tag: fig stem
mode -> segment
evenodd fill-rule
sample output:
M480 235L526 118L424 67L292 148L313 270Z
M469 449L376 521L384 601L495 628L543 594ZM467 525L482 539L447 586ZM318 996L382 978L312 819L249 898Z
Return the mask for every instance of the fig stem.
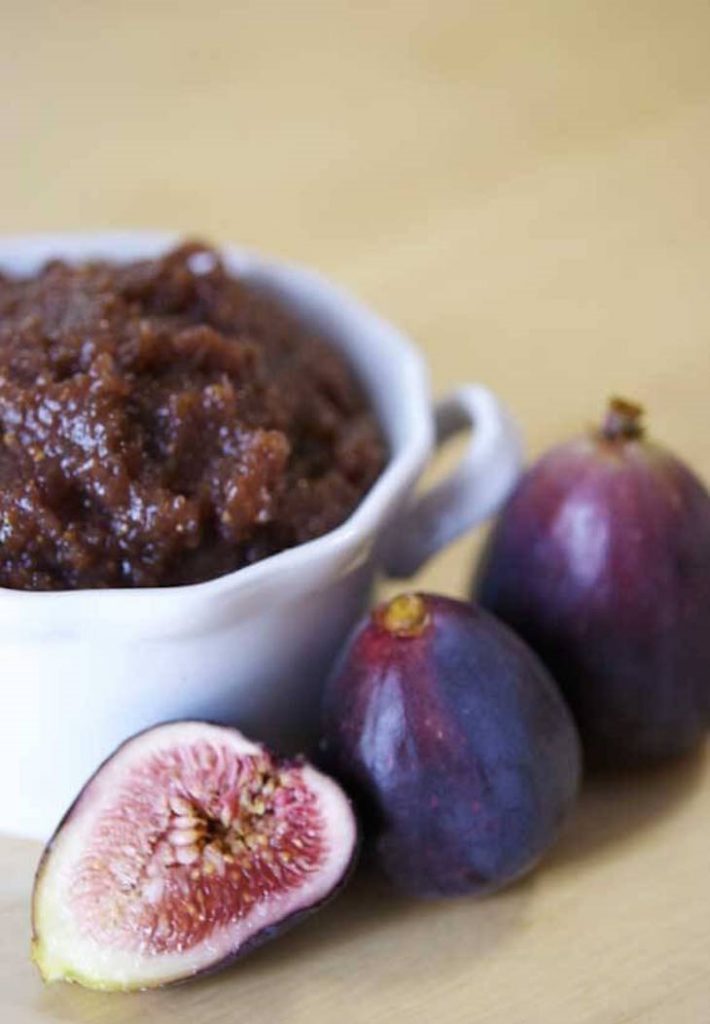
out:
M642 421L644 410L640 404L618 397L612 397L609 402L605 417L600 430L600 436L604 439L610 441L641 439L644 435L644 427Z
M378 610L377 615L377 620L380 626L391 634L402 637L410 637L419 636L426 628L429 622L429 615L424 600L420 595L412 593L406 593L397 596Z

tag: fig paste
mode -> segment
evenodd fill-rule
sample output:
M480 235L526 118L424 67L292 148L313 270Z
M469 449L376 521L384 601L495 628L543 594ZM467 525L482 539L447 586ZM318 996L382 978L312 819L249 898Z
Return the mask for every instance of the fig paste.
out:
M98 262L76 267L55 260L29 279L0 276L0 586L28 590L161 586L206 581L318 536L345 520L383 468L385 451L379 427L359 385L342 356L323 339L252 285L229 275L215 250L189 243L156 260L120 265Z

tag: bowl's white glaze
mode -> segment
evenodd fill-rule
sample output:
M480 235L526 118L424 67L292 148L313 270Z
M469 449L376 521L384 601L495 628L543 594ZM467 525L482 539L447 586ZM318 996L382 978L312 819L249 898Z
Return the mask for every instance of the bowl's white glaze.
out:
M0 718L0 776L17 783L6 787L0 819L0 830L40 837L47 836L86 778L120 741L157 721L186 717L237 723L250 735L295 751L312 738L320 685L344 634L366 604L379 557L414 568L412 537L422 558L495 507L510 487L520 463L516 436L501 409L483 388L459 393L446 404L437 434L443 436L475 419L480 437L471 460L416 508L409 509L413 488L432 452L436 430L424 364L416 351L396 329L311 271L270 261L233 247L222 248L229 268L277 295L343 349L366 387L389 442L390 458L382 475L349 519L327 535L220 578L200 584L170 588L32 593L0 589L0 651L3 663L3 706ZM53 256L76 261L98 258L125 261L158 255L177 240L173 235L137 232L33 236L0 239L0 271L28 274ZM412 531L402 559L397 557L398 540L386 528L399 511L398 524L411 522ZM433 518L446 529L432 530Z

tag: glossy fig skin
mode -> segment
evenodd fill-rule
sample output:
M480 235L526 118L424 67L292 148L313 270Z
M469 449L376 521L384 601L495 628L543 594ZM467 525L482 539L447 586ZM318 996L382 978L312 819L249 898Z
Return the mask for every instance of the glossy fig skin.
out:
M382 607L361 623L354 632L325 689L323 747L327 766L359 800L371 855L393 886L410 895L426 898L492 892L528 871L555 840L575 801L581 776L580 745L570 714L543 665L513 633L487 613L467 603L433 595L418 595L426 608L427 623L417 635L395 635L382 625Z
M553 449L526 473L501 515L486 548L473 591L475 598L519 633L545 661L570 703L590 759L610 767L640 765L683 754L703 740L710 718L710 496L702 484L678 459L639 437L608 439L591 435Z

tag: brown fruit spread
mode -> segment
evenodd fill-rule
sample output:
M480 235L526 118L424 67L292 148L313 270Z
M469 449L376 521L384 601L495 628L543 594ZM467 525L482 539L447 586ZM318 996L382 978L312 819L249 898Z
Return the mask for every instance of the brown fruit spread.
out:
M344 521L384 467L385 450L379 428L361 390L341 355L275 302L228 274L213 249L188 244L160 259L121 266L100 262L73 268L59 261L48 264L36 277L21 280L0 276L0 586L28 590L162 586L208 580L320 535Z

